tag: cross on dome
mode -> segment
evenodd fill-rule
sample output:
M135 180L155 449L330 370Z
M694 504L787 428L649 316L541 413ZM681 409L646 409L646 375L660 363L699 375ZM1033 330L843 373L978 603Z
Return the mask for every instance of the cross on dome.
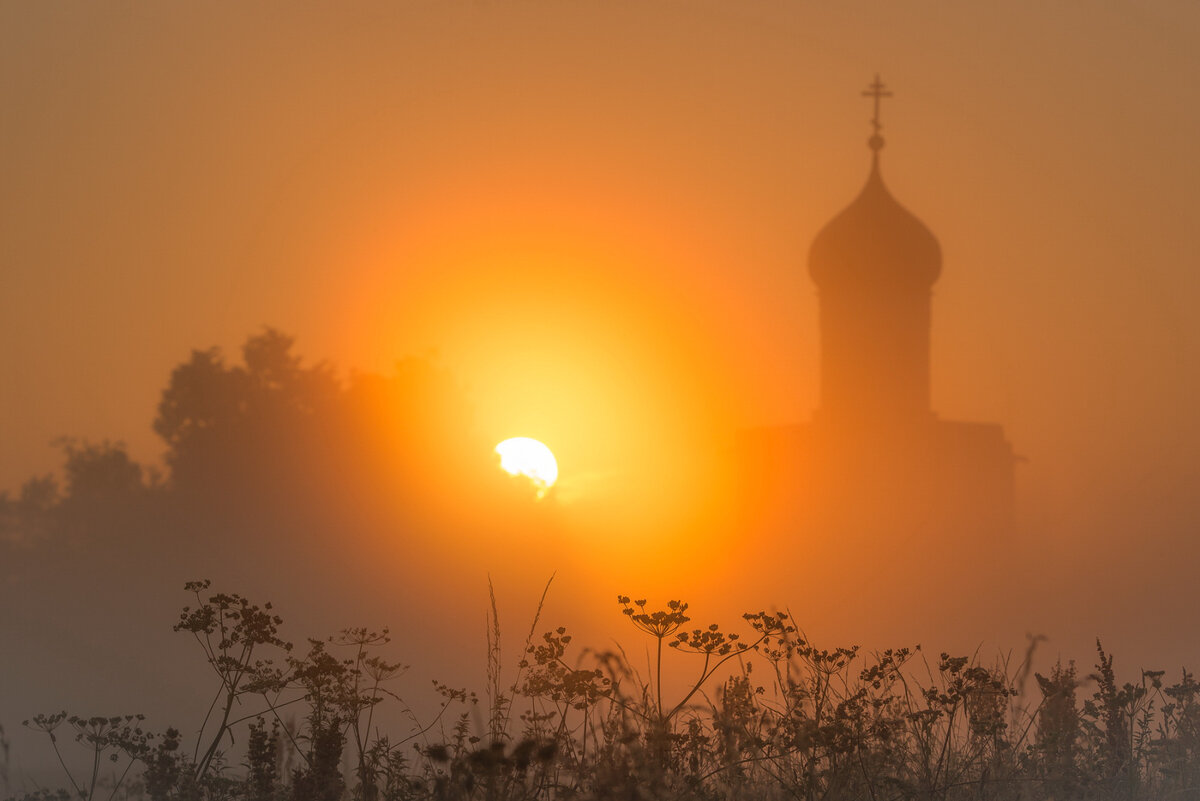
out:
M876 74L874 82L861 94L865 97L871 97L874 101L874 111L872 120L873 134L868 141L869 147L876 153L884 147L884 140L880 133L882 126L880 119L880 113L881 99L893 96L891 91L887 91L878 74Z

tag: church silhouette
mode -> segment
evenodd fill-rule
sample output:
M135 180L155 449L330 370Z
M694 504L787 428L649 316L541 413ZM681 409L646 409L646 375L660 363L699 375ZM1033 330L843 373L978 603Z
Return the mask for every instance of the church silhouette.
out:
M744 507L765 528L808 532L865 543L887 541L902 546L950 545L959 537L1000 536L1012 531L1014 515L1014 454L1001 425L943 420L932 410L930 395L931 291L942 270L942 251L933 233L891 195L881 176L880 153L884 146L879 113L880 99L891 95L877 78L863 94L874 101L870 173L858 197L819 231L809 250L808 269L818 291L820 351L820 401L811 423L743 431L739 442Z

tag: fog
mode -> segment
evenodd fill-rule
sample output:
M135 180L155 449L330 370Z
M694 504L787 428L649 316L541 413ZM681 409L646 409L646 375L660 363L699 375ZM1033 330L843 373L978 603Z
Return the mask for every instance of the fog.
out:
M356 625L391 626L416 697L431 677L468 684L480 675L489 573L516 652L549 575L547 623L577 626L602 648L625 631L616 594L689 599L697 616L735 622L742 611L784 605L822 643L1022 651L1027 632L1047 635L1042 656L1089 660L1098 635L1127 671L1200 662L1189 630L1200 505L1200 325L1189 306L1200 294L1195 233L1200 109L1187 101L1200 74L1200 9L1183 2L977 5L765 2L365 3L350 9L290 4L230 7L63 3L0 5L0 261L0 489L5 489L5 666L0 674L0 725L56 708L196 715L183 699L203 674L184 636L170 632L192 578L278 604L296 640ZM764 553L729 503L730 443L744 428L808 421L819 400L817 296L805 265L812 237L860 191L869 169L870 103L859 94L878 71L896 94L884 106L886 184L938 237L945 263L932 300L932 408L946 419L1001 423L1018 456L1015 530L1002 542L964 535L942 558L954 582L907 587L854 557L907 551L886 539L824 563L810 557L842 547L777 530ZM180 427L154 425L177 370L215 346L209 378L255 371L240 349L268 326L288 337L299 419L280 419L272 405L209 452L180 457ZM543 439L560 458L561 486L542 504L495 469L490 447L515 434ZM72 452L78 466L102 462L100 488L72 490ZM61 494L40 499L29 479L50 475ZM971 582L968 565L988 564L988 581Z

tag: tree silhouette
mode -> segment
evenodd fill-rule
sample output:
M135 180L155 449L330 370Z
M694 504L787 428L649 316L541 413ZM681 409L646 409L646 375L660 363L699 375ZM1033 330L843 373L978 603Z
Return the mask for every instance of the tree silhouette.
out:
M360 372L341 377L327 363L307 364L296 352L294 338L269 327L247 339L236 362L216 348L195 350L173 370L161 396L153 426L165 445L163 472L136 463L121 442L62 439L64 460L59 474L30 479L15 498L0 494L0 552L41 542L47 545L0 569L53 572L55 560L112 560L116 543L175 560L200 560L200 564L276 565L281 553L295 563L331 566L330 557L348 561L341 569L349 575L371 561L371 542L444 542L444 533L488 529L488 541L504 542L499 533L525 527L536 512L534 489L496 470L491 444L477 432L466 393L453 375L428 358L401 359L389 375Z
M106 440L99 444L67 440L62 443L66 457L63 469L66 481L66 501L82 503L116 499L125 499L143 489L143 467L130 458L123 443L114 443Z
M227 365L218 349L193 351L191 359L174 370L160 402L154 428L169 447L165 457L173 487L194 490L206 488L228 493L238 487L254 492L264 490L264 479L270 477L276 485L293 466L313 452L314 429L327 425L334 414L342 390L332 370L323 364L305 368L292 352L294 339L269 328L264 333L250 338L242 349L244 365Z

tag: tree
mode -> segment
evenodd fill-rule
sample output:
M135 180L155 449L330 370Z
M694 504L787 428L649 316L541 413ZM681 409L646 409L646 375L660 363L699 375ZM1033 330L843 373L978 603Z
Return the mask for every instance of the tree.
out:
M225 493L242 489L260 493L265 484L285 485L312 452L315 431L336 408L341 390L337 377L325 364L303 367L300 358L292 353L294 339L270 328L248 339L242 350L244 365L227 365L218 348L192 352L191 360L175 369L160 402L154 428L168 446L166 459L174 486L195 489L213 489Z
M125 500L144 488L142 467L130 458L123 443L105 440L99 444L64 439L62 444L66 458L64 465L67 502L95 502Z

